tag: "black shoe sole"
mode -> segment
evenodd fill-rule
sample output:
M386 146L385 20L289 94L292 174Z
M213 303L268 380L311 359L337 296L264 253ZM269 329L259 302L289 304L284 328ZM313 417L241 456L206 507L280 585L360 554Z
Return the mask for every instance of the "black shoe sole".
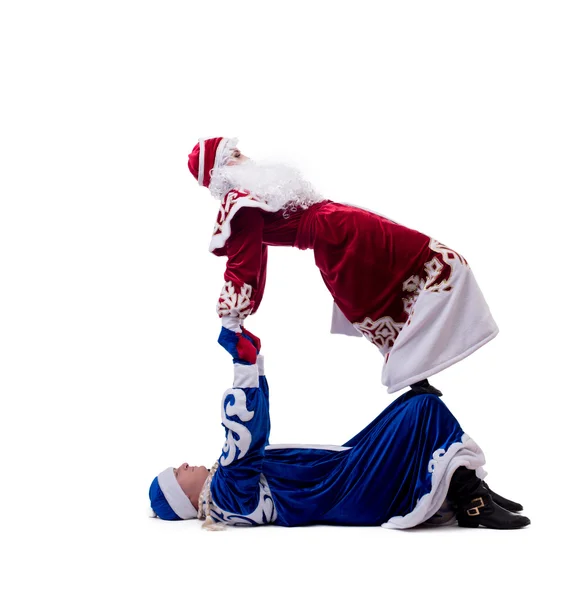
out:
M529 518L527 523L519 524L515 525L511 523L509 526L505 526L496 523L488 525L484 523L480 522L458 521L458 526L465 528L482 528L502 530L512 530L521 529L531 524Z

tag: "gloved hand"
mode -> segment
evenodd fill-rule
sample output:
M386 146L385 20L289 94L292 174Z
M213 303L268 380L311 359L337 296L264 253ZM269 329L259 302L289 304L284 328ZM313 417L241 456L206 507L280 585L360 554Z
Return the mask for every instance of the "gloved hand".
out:
M227 316L222 318L222 328L217 342L222 346L232 355L234 362L238 362L250 364L256 364L257 356L261 346L259 338L244 328L240 319L236 317L231 317Z

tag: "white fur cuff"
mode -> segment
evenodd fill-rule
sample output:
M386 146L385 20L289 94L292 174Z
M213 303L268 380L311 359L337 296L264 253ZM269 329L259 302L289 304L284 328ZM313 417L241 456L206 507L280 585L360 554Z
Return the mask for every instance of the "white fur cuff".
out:
M238 388L259 388L258 373L258 365L252 365L234 364L234 382L233 387Z

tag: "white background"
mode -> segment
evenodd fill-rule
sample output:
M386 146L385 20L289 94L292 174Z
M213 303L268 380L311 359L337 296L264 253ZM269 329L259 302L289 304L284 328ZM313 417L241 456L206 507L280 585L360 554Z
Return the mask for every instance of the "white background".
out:
M117 0L113 2L18 2L0 12L1 94L0 336L2 597L7 598L313 598L439 598L570 597L574 531L573 437L575 389L573 228L570 215L575 196L575 10L572 2L250 2L154 2ZM212 464L221 450L220 398L233 379L228 355L216 344L220 324L214 309L226 263L207 252L218 204L188 173L187 157L198 137L240 136L242 152L254 158L287 160L298 166L326 197L370 208L440 240L467 256L502 332L477 353L432 380L463 427L484 449L491 487L523 503L533 523L527 530L508 532L459 529L399 532L377 528L262 528L212 533L201 531L198 522L167 523L147 517L147 489L154 475L171 463ZM271 248L266 293L261 309L246 325L262 338L271 388L272 442L344 443L393 400L380 384L381 355L365 340L329 335L331 300L314 265L312 253L288 248Z

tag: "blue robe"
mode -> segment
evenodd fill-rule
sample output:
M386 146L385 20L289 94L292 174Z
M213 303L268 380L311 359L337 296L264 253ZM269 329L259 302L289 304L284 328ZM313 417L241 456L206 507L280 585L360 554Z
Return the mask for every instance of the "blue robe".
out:
M427 394L413 395L409 392L399 397L365 428L342 446L321 446L313 447L270 445L269 388L263 372L263 358L259 356L258 365L235 364L235 386L225 392L222 401L222 423L226 431L226 441L211 483L212 504L210 513L214 521L237 525L273 524L287 526L315 524L356 525L381 525L391 528L408 528L427 521L451 522L442 512L452 474L460 465L473 469L483 478L484 454L465 432L438 396Z

